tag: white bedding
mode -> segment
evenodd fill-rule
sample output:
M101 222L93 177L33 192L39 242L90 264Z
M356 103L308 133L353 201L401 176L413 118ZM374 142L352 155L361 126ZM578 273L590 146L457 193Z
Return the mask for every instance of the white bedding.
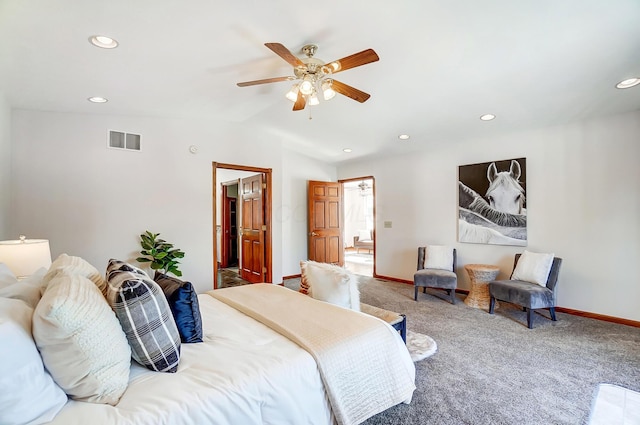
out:
M133 362L129 386L117 406L69 401L51 424L58 425L117 424L181 425L186 424L200 425L303 424L332 424L334 420L318 369L312 356L290 340L260 323L206 294L200 294L199 300L204 332L204 343L183 344L179 368L175 374L153 372Z
M369 315L317 300L302 294L280 286L268 284L255 284L207 292L216 298L276 330L306 349L314 357L324 383L337 423L343 425L358 424L378 413L402 402L410 403L415 387L415 367L401 337L388 323Z

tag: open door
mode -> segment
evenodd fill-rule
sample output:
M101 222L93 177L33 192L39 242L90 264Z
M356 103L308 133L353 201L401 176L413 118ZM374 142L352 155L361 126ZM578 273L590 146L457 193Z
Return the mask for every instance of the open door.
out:
M265 253L264 244L266 228L264 227L263 188L263 174L258 174L253 176L241 179L240 190L242 206L241 211L242 219L241 240L242 252L241 257L240 272L241 278L249 282L254 283L265 282L264 276L265 274L264 261Z
M343 266L344 262L343 225L343 194L342 183L332 182L308 181L308 256L310 260L321 262L336 264Z
M253 222L247 227L250 231L244 236L248 237L257 236L255 240L262 245L258 255L252 255L246 260L253 265L247 269L255 272L256 278L262 282L273 283L272 270L272 169L252 166L212 162L212 175L213 191L212 196L213 218L212 253L213 279L213 289L219 289L219 275L221 246L223 214L222 184L229 181L258 174L261 179L261 185L252 185L252 191L260 190L261 196L259 209L252 210L252 219L254 211L261 222L261 226L255 226ZM241 211L244 201L239 193L236 209L238 228L244 225L244 220ZM238 252L242 250L242 237L239 233L238 244ZM242 191L242 185L239 181L238 193ZM243 259L241 251L238 259L239 263ZM253 264L254 258L258 258L258 265ZM256 236L256 229L262 229ZM252 207L256 204L251 202ZM239 264L240 273L242 268ZM253 282L254 280L244 279Z
M233 182L226 182L222 184L222 226L220 263L221 268L233 267L238 265L238 222L237 196L239 184L239 179Z

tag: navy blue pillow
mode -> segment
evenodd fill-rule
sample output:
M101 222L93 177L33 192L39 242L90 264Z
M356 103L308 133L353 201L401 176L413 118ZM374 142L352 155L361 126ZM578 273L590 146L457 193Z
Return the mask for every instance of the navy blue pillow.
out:
M195 343L203 341L202 322L197 295L192 284L164 274L156 272L154 279L157 284L161 287L167 299L177 327L182 343Z

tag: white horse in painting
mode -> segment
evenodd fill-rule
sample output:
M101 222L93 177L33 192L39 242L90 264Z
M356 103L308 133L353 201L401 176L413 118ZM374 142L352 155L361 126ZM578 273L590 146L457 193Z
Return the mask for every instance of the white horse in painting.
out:
M512 160L509 171L498 172L494 161L487 168L487 177L490 183L489 187L485 195L489 202L490 206L499 211L511 214L518 214L522 215L526 214L526 209L524 208L525 196L523 188L518 181L521 175L521 170L520 165L516 160Z

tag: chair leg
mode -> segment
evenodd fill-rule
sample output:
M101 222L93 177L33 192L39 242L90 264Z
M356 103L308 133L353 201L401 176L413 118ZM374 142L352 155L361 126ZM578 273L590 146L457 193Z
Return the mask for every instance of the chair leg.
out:
M414 294L414 301L417 301L418 293L418 288L420 287L416 286L415 285Z
M529 308L527 312L527 324L529 329L532 329L533 327L533 319L534 309L530 308Z
M552 321L557 321L555 313L555 307L550 307L549 309Z
M451 302L454 306L455 304L456 298L455 294L455 290L453 290L449 289L448 292L451 298Z
M426 287L427 286L423 287L423 293L427 294L426 293Z
M496 299L492 296L490 298L489 314L494 314L495 302Z

